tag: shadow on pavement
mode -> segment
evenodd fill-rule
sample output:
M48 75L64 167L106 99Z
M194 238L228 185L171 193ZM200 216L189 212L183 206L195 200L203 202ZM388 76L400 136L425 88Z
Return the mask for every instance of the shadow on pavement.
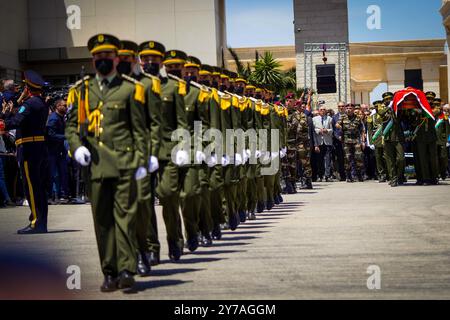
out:
M198 255L212 255L229 254L243 252L245 252L245 250L213 250L209 251L197 251L191 254L195 256ZM217 246L214 243L213 247Z
M50 231L46 234L55 234L68 233L83 232L83 230L52 230L54 231Z
M154 289L162 287L174 286L192 282L193 281L172 280L151 280L153 281L140 282L136 282L135 287L131 290L123 293L126 294L136 294L147 290Z
M178 274L183 274L191 272L203 271L207 269L197 269L187 268L183 268L181 269L164 269L166 270L158 269L152 269L150 275L150 278L153 277L170 276ZM148 279L149 277L148 277L144 279ZM144 278L139 278L142 279Z

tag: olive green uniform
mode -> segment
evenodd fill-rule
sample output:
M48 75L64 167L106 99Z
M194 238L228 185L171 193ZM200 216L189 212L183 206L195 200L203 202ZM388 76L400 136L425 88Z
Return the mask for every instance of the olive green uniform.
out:
M78 108L80 101L75 99L67 124L66 133L72 154L83 145L90 151L92 159L89 171L88 192L91 204L98 247L102 270L105 275L116 276L124 270L134 274L137 266L136 247L136 218L138 198L135 174L138 168L145 166L148 144L146 140L148 133L145 121L146 111L144 106L145 100L144 88L142 84L128 77L115 76L109 84L104 84L102 90L96 78L86 80L87 90L87 106L90 131L84 142L79 138ZM75 96L80 97L81 81L72 89L76 92Z
M383 120L383 130L384 148L386 163L388 171L389 176L392 184L397 184L402 181L404 173L405 163L404 149L402 144L404 143L404 135L402 130L398 119L393 113L392 109L387 109L380 113ZM393 125L391 129L387 131L387 127L391 121Z
M158 238L158 234L155 207L155 189L154 182L157 174L153 174L144 178L138 185L142 197L138 203L137 226L137 235L138 247L141 254L148 252L155 252L159 257L160 249L160 243ZM147 140L148 144L148 153L145 158L147 160L152 156L158 157L160 146L161 107L161 83L160 79L151 75L142 73L134 77L145 85L146 97L146 123L149 130L149 135Z
M436 125L437 141L437 153L439 169L439 172L442 179L445 179L447 175L448 161L448 154L446 145L450 134L450 124L449 120L447 116L441 116L441 119L438 120Z
M362 148L364 131L364 126L362 121L356 114L350 117L345 113L340 119L338 123L343 133L343 137L345 160L345 166L347 177L352 177L352 167L355 167L358 178L362 178L364 162L363 159L363 152Z
M377 136L373 142L374 135L376 135L379 130L382 130L383 122L382 117L378 113L368 117L367 122L368 132L368 136L369 142L375 146L375 155L377 170L378 180L382 181L387 179L387 171L386 162L384 154L384 145L382 133L377 135Z
M181 183L183 179L182 173L176 165L171 159L172 150L176 147L177 142L171 140L172 132L178 129L187 129L188 127L185 109L184 95L186 95L186 90L185 83L168 78L161 78L161 126L160 130L161 136L160 148L158 157L160 164L158 184L156 191L163 209L163 217L165 222L167 233L167 239L170 247L178 245L181 249L183 246L182 223L179 212L180 200L179 195Z
M438 174L437 145L437 136L435 126L436 122L429 117L421 118L417 117L414 125L415 129L414 142L416 145L416 154L417 160L416 162L419 167L419 180L429 182L433 182L437 180Z

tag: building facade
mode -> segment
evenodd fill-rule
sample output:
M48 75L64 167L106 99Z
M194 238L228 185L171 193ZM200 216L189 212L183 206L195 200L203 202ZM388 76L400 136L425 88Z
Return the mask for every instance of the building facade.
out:
M2 39L9 39L0 43L0 73L11 76L16 75L17 70L30 67L56 82L71 81L80 71L81 65L85 65L92 71L89 61L90 56L86 46L88 40L93 34L106 33L115 35L121 39L134 41L138 43L149 40L161 41L168 49L179 49L197 57L206 63L214 65L221 64L223 50L226 46L226 33L225 0L96 0L15 0L15 1L0 1L0 17L2 21Z

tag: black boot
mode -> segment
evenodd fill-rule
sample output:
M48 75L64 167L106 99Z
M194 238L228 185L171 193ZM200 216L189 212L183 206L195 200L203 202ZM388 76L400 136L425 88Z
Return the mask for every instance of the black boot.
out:
M239 220L237 214L232 214L229 218L229 227L231 231L235 231L237 228L239 224Z
M174 262L179 261L182 255L182 247L181 249L177 242L169 242L169 259Z
M160 264L160 253L158 252L150 252L146 254L146 256L147 260L150 266L156 266Z
M264 206L264 202L260 201L258 201L257 206L257 213L261 213L263 212L265 208Z
M214 226L212 233L212 236L214 240L221 240L222 236L222 232L220 226L221 225L218 225Z
M239 211L240 222L243 223L247 222L246 221L247 216L245 211Z
M202 237L202 241L201 243L203 247L211 247L213 244L213 242L211 234L207 233L209 234L207 234Z
M118 290L118 281L116 277L110 275L106 275L104 278L104 281L100 289L100 291L104 293L113 292Z
M138 254L137 270L137 274L142 277L150 275L151 267L147 259L147 258L146 254Z
M272 201L267 201L266 203L266 207L268 211L272 210L274 206L274 202Z
M190 252L194 252L198 249L199 245L199 242L198 237L195 237L188 239L186 243L186 247Z

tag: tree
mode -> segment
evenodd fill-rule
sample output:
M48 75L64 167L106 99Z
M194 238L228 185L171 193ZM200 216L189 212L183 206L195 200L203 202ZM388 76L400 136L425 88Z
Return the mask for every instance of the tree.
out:
M282 64L274 59L272 53L266 51L263 56L256 62L254 66L254 70L250 77L250 82L258 85L262 85L279 91L285 87L284 78L280 68Z
M233 48L228 48L229 51L234 60L236 65L237 73L241 76L246 77L244 78L249 78L252 71L249 63L245 66L240 59L238 55Z

